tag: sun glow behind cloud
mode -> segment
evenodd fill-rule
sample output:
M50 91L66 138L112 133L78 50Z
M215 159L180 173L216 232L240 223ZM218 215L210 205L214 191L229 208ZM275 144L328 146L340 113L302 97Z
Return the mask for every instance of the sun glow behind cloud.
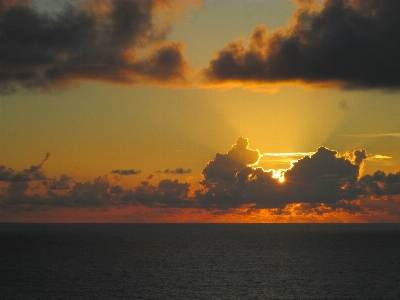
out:
M8 209L22 215L21 209L30 209L39 216L39 210L92 210L105 217L99 210L109 211L116 216L122 207L136 216L130 220L190 221L192 216L195 220L211 221L280 220L284 221L313 220L358 220L389 209L386 220L396 219L398 195L397 175L389 173L399 169L399 104L397 92L386 93L377 87L386 85L376 72L362 72L372 66L393 72L391 79L399 83L396 64L387 64L387 60L398 58L399 41L396 30L381 31L390 20L393 29L398 28L398 4L389 1L380 4L381 14L377 20L369 18L368 5L357 1L320 1L319 13L308 15L310 24L299 19L292 2L289 10L284 10L280 1L227 2L208 0L203 9L176 1L84 1L89 7L77 7L78 16L64 10L60 3L48 0L30 1L49 4L48 13L62 18L37 15L27 1L7 0L0 9L0 32L7 31L0 43L6 68L0 81L0 92L10 93L1 99L1 164L14 168L1 168L0 213ZM280 59L297 47L296 37L310 38L298 50L289 55L293 63L270 71L290 71L281 79L249 78L277 60L254 62L271 47L259 47L265 42L270 45L281 31L280 26L285 26L288 39L278 44L276 56ZM191 75L212 63L211 71L222 71L215 62L256 72L239 72L240 78L220 78L210 86L204 86ZM253 149L260 149L259 158L237 163L229 147L238 136L248 136ZM330 74L336 67L344 69L349 82L359 90L339 90L338 85L346 89L345 78L337 82ZM320 40L328 41L334 51L317 51L294 78L286 77L315 50L325 50ZM242 34L246 52L219 50ZM325 64L329 67L320 71L327 76L325 82L305 82L315 66L317 70ZM364 148L369 151L362 163L355 166L350 151L346 158L345 151ZM369 61L358 55L359 60L375 62L348 67L358 60L348 60L356 51L374 54ZM329 159L336 166L344 163L345 175L335 166L327 172L318 173ZM233 65L223 58L232 53L240 54ZM55 93L32 93L31 88L44 87ZM46 152L52 152L51 162L38 164ZM9 11L6 3L21 3L21 7ZM80 26L78 15L95 27ZM357 20L365 20L371 30L359 27ZM385 44L374 43L376 36L388 38ZM357 42L360 37L371 42L367 48ZM176 88L186 80L194 85ZM18 86L27 88L23 94L14 90ZM190 12L193 17L186 24L185 14ZM236 145L243 152L256 150ZM296 24L286 24L291 14ZM315 179L306 170L318 171ZM59 36L69 36L71 40L60 41ZM311 202L323 197L325 204ZM351 40L342 33L356 34ZM293 196L299 191L303 202ZM294 47L284 47L289 39ZM136 13L143 19L129 18ZM325 145L316 155L315 148ZM265 92L265 82L272 89ZM69 88L57 90L58 84ZM270 24L283 11L287 12ZM337 149L338 156L328 149ZM323 163L316 163L319 154ZM339 19L347 12L349 18ZM365 9L353 9L353 4ZM119 82L124 87L109 84ZM118 16L126 16L126 23ZM134 25L128 20L139 20ZM66 29L69 34L59 34Z
M285 183L285 179L284 175L287 170L293 167L293 163L306 156L310 156L316 152L287 152L283 153L262 153L260 156L260 161L262 161L264 157L268 158L263 161L270 163L272 162L276 164L276 163L285 164L289 164L289 167L285 169L270 169L266 172L272 172L272 178L279 179L277 180L281 183Z
M266 172L272 172L272 177L278 179L282 184L285 180L284 175L286 171L291 169L297 161L305 157L309 157L315 154L317 152L285 152L283 153L264 153L260 154L259 162L269 163L280 164L289 164L289 167L285 168L277 169L270 169ZM366 155L365 161L369 161L378 162L382 160L388 160L394 158L389 156L383 155L376 154L372 155ZM365 162L360 165L360 169L359 176L361 177L363 174ZM346 153L341 156L348 156L351 154ZM351 159L356 159L354 158L348 157Z
M355 111L345 111L338 108L340 96L334 92L326 93L319 91L309 91L306 99L299 101L295 98L299 91L293 88L287 88L274 95L262 93L251 93L238 89L220 91L210 97L207 92L206 105L211 107L213 111L219 112L224 122L237 135L247 135L258 148L268 149L272 152L296 152L301 151L308 152L315 149L315 145L324 145L326 141L337 134L338 129L342 127ZM357 108L358 103L352 103L353 107ZM230 139L236 137L231 135ZM324 97L324 101L319 100ZM303 114L307 114L306 119Z
M55 209L63 211L76 209L85 214L88 208L95 210L91 217L94 221L102 210L113 211L106 217L111 221L119 208L125 208L133 214L129 220L169 222L173 220L187 222L188 218L204 222L264 222L311 222L361 220L364 213L366 221L379 214L382 207L387 207L391 211L379 217L389 221L396 217L400 192L400 173L388 174L378 171L372 175L361 176L360 172L367 157L365 150L357 150L343 154L321 146L314 152L262 153L250 148L248 139L239 137L234 145L225 153L217 153L214 158L208 162L202 172L203 180L196 185L191 183L190 177L184 182L177 179L163 178L157 182L152 174L133 189L128 189L121 185L120 177L140 176L140 172L134 169L113 169L110 173L96 178L92 181L80 182L67 175L49 179L44 172L43 167L50 157L49 152L41 163L19 171L0 166L0 178L3 193L0 198L2 209L2 219L15 220L12 216L24 216L29 219L29 212L40 210ZM273 169L265 170L257 166L261 157L295 158L287 169ZM190 169L174 168L172 174L191 173Z

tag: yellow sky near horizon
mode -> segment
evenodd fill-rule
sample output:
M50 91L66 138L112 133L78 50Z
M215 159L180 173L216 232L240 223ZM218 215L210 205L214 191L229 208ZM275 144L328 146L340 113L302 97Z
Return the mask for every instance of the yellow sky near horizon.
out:
M269 154L262 157L257 165L265 169L289 169L291 160L302 157L277 156L272 153L315 153L321 145L342 154L365 148L367 155L363 175L382 171L386 174L400 172L400 105L398 87L364 86L368 80L381 82L375 78L349 79L349 86L331 85L334 80L328 79L324 88L307 73L303 82L293 79L273 81L277 75L255 70L253 74L245 75L255 65L264 65L274 71L270 61L249 51L256 45L248 40L257 26L265 24L278 41L281 28L292 28L293 33L304 29L296 26L296 5L291 1L204 1L202 5L191 6L177 14L178 18L165 25L165 35L155 31L148 20L155 13L149 8L141 10L143 27L148 29L147 35L141 33L131 36L121 28L108 38L112 40L114 47L100 39L104 49L92 49L90 30L82 30L82 36L88 35L87 45L75 53L56 38L55 46L42 41L43 47L58 53L53 62L32 71L34 64L26 62L27 74L44 72L48 66L59 64L58 60L80 58L69 65L63 60L66 74L54 72L55 87L44 86L44 90L29 88L45 79L17 83L28 87L15 93L9 92L15 85L0 77L0 93L0 125L0 165L5 165L0 193L0 200L7 209L3 216L13 220L11 211L18 209L11 196L15 192L32 196L36 193L62 201L48 191L67 194L77 182L94 184L96 178L103 178L109 186L86 187L79 191L83 196L85 188L97 195L97 189L111 198L122 195L132 202L128 190L134 191L143 182L156 187L161 180L176 187L166 186L160 197L172 190L177 193L185 188L177 183L191 183L191 194L204 179L203 169L219 154L227 155L239 137L248 138L250 149ZM286 203L275 216L270 206L252 209L251 203L235 204L220 217L201 210L209 204L208 195L202 193L202 207L191 208L195 220L222 222L230 220L258 221L267 215L270 221L320 221L320 214L326 207L313 205L296 209L295 203ZM344 199L351 202L332 202L324 215L328 222L348 220L360 221L399 220L396 214L381 216L372 208L386 202L373 203L360 192L357 199ZM26 61L42 53L25 54L13 65L13 58L20 52L4 47L5 59L0 64L11 78L26 78L19 74ZM183 86L180 81L187 71L183 59L194 73L207 69L217 80L214 86L193 82ZM51 153L51 159L11 189L11 185L16 182L6 168L12 168L13 175L39 165L47 153ZM153 208L157 216L148 220L174 221L174 213L164 215L151 206L140 208L136 220L144 221ZM383 200L398 199L397 186L387 187L384 179L374 180L387 193ZM34 210L16 213L16 220L40 220L44 215ZM131 39L138 49L150 52L150 56L134 61L137 49L126 48L125 39ZM104 219L115 221L119 212L128 219L128 212L108 207L112 214ZM361 204L352 201L361 201L369 213L365 218L354 207ZM129 51L133 53L133 63L115 55ZM62 175L67 175L70 189L61 189L63 182L58 182ZM247 48L238 51L235 47L240 39ZM116 175L113 170L131 171L129 175ZM271 186L274 193L293 193ZM110 189L118 185L125 190L112 193ZM177 213L176 220L189 220L184 215ZM57 52L58 47L66 47L63 56ZM248 213L248 217L239 216L242 208ZM233 72L224 72L230 62ZM101 219L97 212L92 215L93 220ZM43 6L46 2L36 0L35 5ZM88 64L72 69L87 59ZM231 185L224 187L220 190L230 191ZM99 32L107 32L106 27L100 27ZM173 203L171 211L180 210ZM172 41L178 41L185 47L178 46ZM72 38L64 44L77 42ZM192 200L196 195L184 195ZM81 221L88 212L82 212ZM33 173L40 177L32 180ZM365 183L371 193L372 187ZM305 210L306 218L300 216ZM277 49L283 46L276 42ZM102 61L108 62L99 68ZM124 50L116 51L117 46Z

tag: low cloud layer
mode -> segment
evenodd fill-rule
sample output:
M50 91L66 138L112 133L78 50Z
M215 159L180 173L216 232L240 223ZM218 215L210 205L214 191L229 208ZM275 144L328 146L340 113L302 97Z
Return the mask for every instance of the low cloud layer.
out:
M199 183L181 182L176 179L164 179L154 183L154 176L150 175L133 189L128 189L115 183L109 175L100 176L92 181L78 182L66 175L51 179L47 178L41 169L50 156L49 153L40 165L35 165L20 172L2 166L0 174L2 183L0 198L0 206L3 212L33 211L60 208L74 208L107 209L113 207L145 207L149 209L190 209L207 212L216 215L246 216L267 211L270 218L297 216L311 217L322 220L324 216L340 215L347 220L352 216L362 216L367 220L377 220L377 215L383 214L387 220L400 220L400 172L386 174L380 170L372 174L362 175L362 168L368 158L367 151L360 149L342 154L321 146L315 151L293 162L290 168L279 172L258 167L257 164L261 156L259 150L251 149L248 139L239 137L234 145L225 153L217 153L213 159L208 162L202 172L203 180ZM138 172L131 169L112 171L117 175L130 175ZM182 168L178 168L169 174L182 174L186 170Z
M33 165L29 168L24 169L23 171L17 172L13 169L12 168L8 168L4 165L0 165L0 181L11 182L28 182L33 180L37 180L46 179L46 177L42 170L42 166L50 159L51 155L50 153L46 153L45 157L41 163L37 165Z
M46 89L56 86L64 86L73 80L93 80L111 82L122 84L149 83L154 82L161 84L182 82L189 67L182 54L184 46L181 42L168 42L164 39L171 26L171 13L190 3L157 0L83 1L62 2L63 10L56 12L40 12L28 1L1 1L0 15L0 93L11 93L20 88L37 88Z
M396 89L400 88L400 21L400 2L395 0L381 1L377 0L354 1L350 0L325 0L320 4L316 1L297 1L298 7L289 26L271 32L264 24L256 27L248 41L248 45L242 41L235 41L229 44L212 59L208 68L204 69L204 75L210 83L236 82L270 83L279 82L301 82L321 84L337 84L345 88L383 88ZM348 108L345 102L342 107Z

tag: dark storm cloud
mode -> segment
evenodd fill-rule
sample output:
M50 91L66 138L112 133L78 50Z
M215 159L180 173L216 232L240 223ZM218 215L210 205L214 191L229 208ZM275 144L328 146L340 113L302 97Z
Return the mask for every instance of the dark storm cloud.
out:
M218 83L229 81L266 83L286 81L299 81L311 83L336 83L347 88L383 88L396 89L400 88L400 2L396 0L367 0L363 1L341 0L325 0L321 5L314 1L301 1L294 16L293 25L271 32L263 24L255 28L249 40L249 45L245 46L241 41L230 43L211 60L208 68L203 71L209 82ZM341 106L348 107L346 103Z
M136 171L134 169L126 170L122 170L116 169L118 170L113 170L112 169L111 174L116 174L125 176L126 175L135 175L140 173L141 172L140 170Z
M160 13L165 15L175 7L177 3L154 0L130 0L112 1L100 0L98 1L78 1L63 3L64 9L57 13L39 13L31 4L21 5L17 2L12 5L4 5L0 11L0 91L4 93L16 91L19 87L30 88L46 88L63 85L72 80L86 79L128 84L140 82L155 82L164 83L183 79L188 67L182 55L183 43L167 43L164 38L170 27L170 22L166 16L164 22L158 20Z

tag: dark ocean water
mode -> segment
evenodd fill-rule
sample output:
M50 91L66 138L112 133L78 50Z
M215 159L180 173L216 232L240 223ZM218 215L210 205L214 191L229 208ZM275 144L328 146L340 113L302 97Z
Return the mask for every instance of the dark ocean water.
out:
M313 224L259 224L238 225L208 224L0 224L0 299L7 299L400 299L400 224Z

